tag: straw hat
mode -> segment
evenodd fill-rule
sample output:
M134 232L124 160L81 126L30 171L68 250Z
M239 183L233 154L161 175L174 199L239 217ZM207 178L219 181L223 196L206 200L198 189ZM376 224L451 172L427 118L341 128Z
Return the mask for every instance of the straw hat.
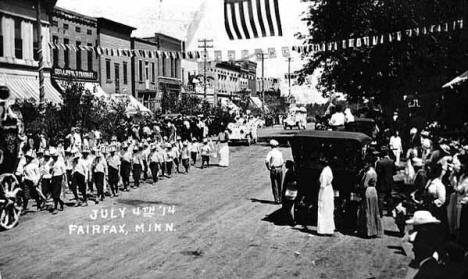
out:
M450 150L451 150L449 146L446 144L441 144L440 147L441 150L447 154L450 154Z
M422 211L416 211L411 219L407 220L406 223L406 224L411 225L415 225L434 224L438 224L441 222L436 218L428 211L420 210Z
M273 140L270 140L269 144L271 145L269 146L275 147L279 145L279 144L277 140L272 139Z
M34 158L34 155L32 150L30 150L26 152L25 157L28 158Z
M410 135L414 135L417 134L418 131L416 127L415 129L414 126L410 131Z
M85 154L89 154L90 152L90 150L86 148L82 150L82 153Z
M414 167L423 167L424 165L423 160L420 158L415 157L415 158L412 159L412 163Z
M49 153L51 157L54 157L58 156L58 152L56 148L51 147L49 150Z

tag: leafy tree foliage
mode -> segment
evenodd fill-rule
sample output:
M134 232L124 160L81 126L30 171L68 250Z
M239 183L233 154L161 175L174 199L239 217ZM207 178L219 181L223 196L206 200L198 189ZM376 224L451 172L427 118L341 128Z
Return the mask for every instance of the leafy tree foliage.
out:
M310 75L316 68L323 68L323 74L319 83L326 93L334 90L348 94L351 100L358 100L362 97L375 97L376 101L392 109L401 105L403 95L437 93L441 91L441 86L453 77L467 69L468 56L465 51L467 43L461 30L452 31L409 37L403 37L402 41L387 42L378 46L342 49L312 54L309 61L302 72ZM426 1L412 0L335 0L327 1L313 1L306 20L308 27L308 34L301 34L308 44L342 40L352 38L384 34L424 26L440 24L460 19L463 15L462 0L430 0Z

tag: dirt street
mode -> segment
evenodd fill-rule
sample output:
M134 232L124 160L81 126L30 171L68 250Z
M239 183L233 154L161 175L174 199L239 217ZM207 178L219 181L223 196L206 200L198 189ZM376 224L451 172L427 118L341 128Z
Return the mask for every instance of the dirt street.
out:
M271 204L272 196L268 175L263 160L269 148L263 145L255 145L250 147L237 146L231 148L231 166L227 168L192 169L189 175L180 174L170 179L162 180L155 185L145 184L141 188L95 205L91 202L89 207L83 208L66 207L64 211L54 216L47 212L31 213L21 219L19 226L9 231L0 232L0 270L2 278L244 278L402 278L407 275L410 258L401 251L401 239L395 236L396 227L390 218L385 220L386 235L382 238L367 240L338 233L333 237L320 237L298 226L277 226L265 218L281 207ZM283 149L286 156L291 157L289 150ZM99 210L97 218L94 210Z

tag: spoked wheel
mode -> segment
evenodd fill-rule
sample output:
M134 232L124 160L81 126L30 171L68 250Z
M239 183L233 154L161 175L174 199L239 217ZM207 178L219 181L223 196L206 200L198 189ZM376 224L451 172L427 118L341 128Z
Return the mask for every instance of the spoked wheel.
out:
M11 229L18 223L23 207L21 195L22 190L16 178L13 174L4 174L0 176L0 228L7 230Z

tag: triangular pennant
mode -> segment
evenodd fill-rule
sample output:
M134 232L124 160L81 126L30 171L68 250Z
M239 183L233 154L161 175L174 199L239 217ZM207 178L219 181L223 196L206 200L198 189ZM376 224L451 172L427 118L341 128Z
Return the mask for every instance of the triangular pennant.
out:
M377 36L372 36L372 45L378 45L379 39L379 37Z
M356 47L361 47L362 46L361 39L362 38L357 38L356 41Z
M354 46L354 41L356 40L352 39L349 39L348 42L350 48L353 48Z
M402 35L401 31L397 31L399 32L396 32L397 41L401 41L402 37Z
M412 37L412 29L409 29L405 30L405 32L406 36L411 37Z
M370 40L369 36L365 36L364 38L363 36L363 43L365 46L369 46L370 44Z
M347 40L342 40L342 48L345 49L347 48Z

